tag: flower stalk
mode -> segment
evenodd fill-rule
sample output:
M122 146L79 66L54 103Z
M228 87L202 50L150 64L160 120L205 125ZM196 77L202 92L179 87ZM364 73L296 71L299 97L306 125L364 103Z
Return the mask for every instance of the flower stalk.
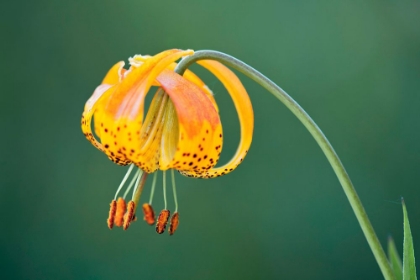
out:
M191 64L200 60L216 60L242 73L256 82L271 93L278 99L298 118L311 134L322 150L327 158L338 178L353 210L376 260L385 279L390 280L395 279L385 253L381 245L370 221L359 197L343 165L338 156L326 137L317 125L298 103L277 85L261 73L245 63L235 58L224 53L210 50L196 51L193 55L184 57L180 62L175 69L176 72L182 75Z

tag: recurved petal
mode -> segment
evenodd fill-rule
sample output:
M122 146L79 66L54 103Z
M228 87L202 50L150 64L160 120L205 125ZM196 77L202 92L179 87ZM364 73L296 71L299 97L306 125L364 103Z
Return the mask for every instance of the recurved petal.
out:
M104 152L102 144L98 141L96 139L92 132L91 126L93 116L98 106L98 102L100 99L110 95L114 91L114 86L106 85L99 85L93 94L95 101L90 102L88 101L85 106L85 109L82 115L82 131L87 139L97 148ZM97 136L100 137L100 135Z
M231 97L233 101L238 114L241 131L241 136L239 145L235 154L229 162L222 166L208 170L206 176L211 177L224 175L234 170L244 159L248 151L252 141L254 122L254 116L251 102L247 93L244 87L237 76L230 70L222 64L218 62L210 60L204 60L197 62L199 64L207 69L217 77L224 85ZM185 172L187 176L191 173Z
M102 146L96 139L92 133L91 127L92 117L96 113L97 117L95 117L94 122L95 133L100 139L100 132L98 120L99 119L97 109L101 99L103 99L110 95L113 91L112 87L119 82L120 77L123 70L124 62L120 61L113 66L107 73L102 82L102 84L97 87L91 97L87 101L85 105L84 110L82 117L82 130L85 135L90 142L101 151L103 150Z
M206 170L211 168L217 163L222 147L222 128L219 116L215 107L209 98L198 86L179 75L169 70L165 70L157 78L162 87L171 99L166 108L161 146L161 154L159 164L160 169L164 170L172 168L187 172L190 176L205 177Z

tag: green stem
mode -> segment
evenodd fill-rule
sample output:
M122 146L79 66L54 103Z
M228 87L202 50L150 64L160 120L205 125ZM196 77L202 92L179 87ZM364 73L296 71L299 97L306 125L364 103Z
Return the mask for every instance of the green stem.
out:
M235 69L247 76L259 84L271 93L283 103L288 109L292 111L308 130L319 145L329 161L339 180L359 223L370 247L385 279L390 280L394 280L394 276L392 270L381 245L372 226L354 187L344 167L335 151L321 130L311 118L296 101L291 98L286 92L265 76L250 66L239 60L226 54L220 52L209 50L196 51L193 55L182 59L175 70L178 74L183 74L186 69L194 62L205 59L215 60Z

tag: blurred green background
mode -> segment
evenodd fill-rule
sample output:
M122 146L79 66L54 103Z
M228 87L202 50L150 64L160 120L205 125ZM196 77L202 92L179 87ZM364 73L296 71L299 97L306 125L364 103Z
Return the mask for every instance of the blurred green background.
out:
M325 132L347 168L382 243L392 234L402 252L402 213L399 197L405 196L411 221L415 248L420 255L420 171L420 32L420 2L412 0L394 1L239 1L181 1L65 1L39 0L35 1L5 1L0 11L1 48L0 143L2 148L0 185L3 226L0 236L1 279L375 279L381 279L381 274L336 177L319 147L300 123L282 104L256 84L241 75L253 102L256 122L253 144L244 163L229 176L208 180L188 179L177 174L178 196L180 203L180 227L174 236L157 235L153 229L141 221L134 223L128 231L107 229L108 205L126 169L115 165L86 141L80 130L80 119L84 104L110 67L116 62L137 54L154 54L168 48L214 49L225 52L245 61L275 81L298 101ZM226 161L235 151L239 137L238 121L230 99L218 81L206 74L206 82L212 89L220 106L226 141L222 161ZM158 211L163 207L162 190L157 188L154 207ZM150 181L144 193L145 201L149 195ZM169 206L173 209L172 197L169 191Z

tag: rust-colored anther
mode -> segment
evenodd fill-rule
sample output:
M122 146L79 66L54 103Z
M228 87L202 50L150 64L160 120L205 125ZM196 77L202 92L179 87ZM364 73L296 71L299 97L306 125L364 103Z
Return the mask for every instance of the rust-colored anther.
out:
M177 228L179 224L179 214L180 213L176 212L172 215L170 222L169 233L171 235L173 235Z
M144 203L142 206L143 211L144 215L144 220L150 225L154 225L155 221L155 216L154 211L151 205L147 203Z
M109 216L107 220L107 224L110 230L111 229L112 229L114 225L114 220L116 212L117 204L116 200L112 200L110 204Z
M126 203L124 199L120 197L117 201L116 215L115 216L114 222L116 226L121 227L123 224L124 213L126 212Z
M128 204L127 208L127 212L124 216L124 220L123 227L124 230L127 230L130 224L133 219L134 215L134 211L135 205L134 201L130 201Z
M169 219L170 213L170 211L165 209L161 211L158 217L156 225L156 231L158 234L162 234L165 230Z

